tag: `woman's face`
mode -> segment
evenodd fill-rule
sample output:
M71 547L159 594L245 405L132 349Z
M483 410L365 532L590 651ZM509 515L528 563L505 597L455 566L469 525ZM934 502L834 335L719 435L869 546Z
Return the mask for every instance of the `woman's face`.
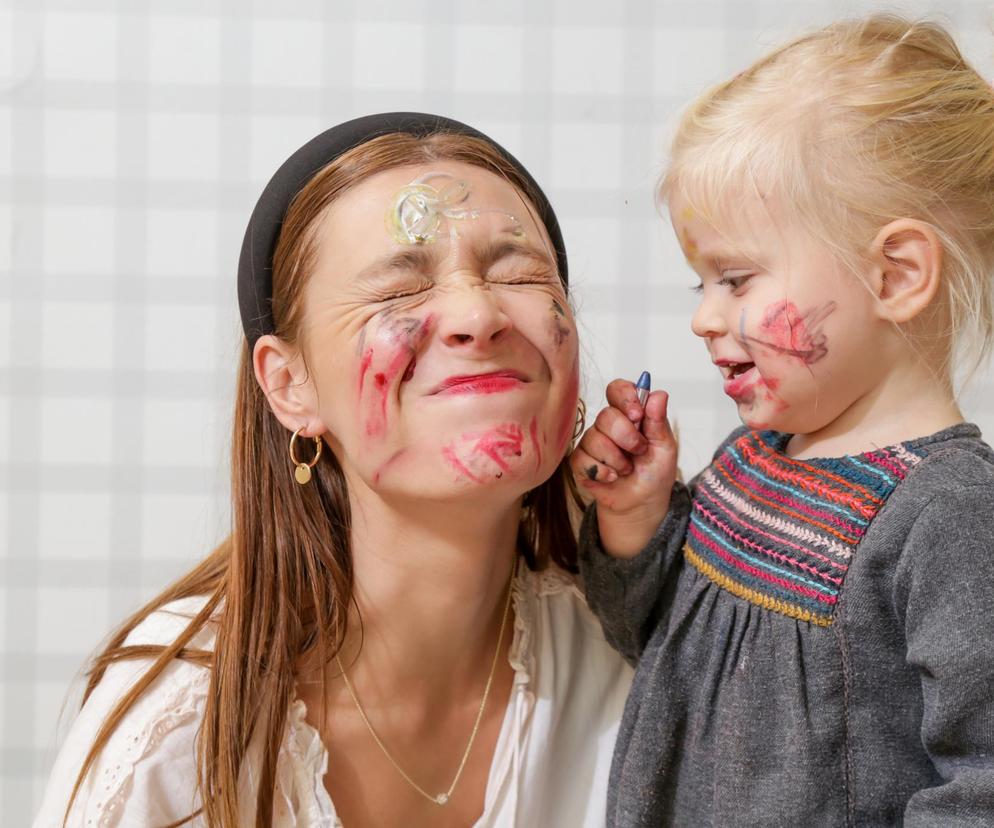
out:
M514 498L547 479L564 455L573 430L578 392L578 351L575 326L545 230L528 203L508 182L476 166L440 161L429 166L395 168L369 178L336 201L318 227L317 264L306 288L301 340L325 438L340 461L352 486L363 484L385 495L409 495L420 499L463 496L470 491L505 491Z

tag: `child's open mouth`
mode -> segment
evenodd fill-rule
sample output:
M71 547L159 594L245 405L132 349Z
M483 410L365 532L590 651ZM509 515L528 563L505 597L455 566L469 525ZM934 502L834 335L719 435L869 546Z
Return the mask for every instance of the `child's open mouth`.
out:
M752 362L719 361L717 364L725 380L733 379L747 372L756 365Z
M756 377L754 362L742 362L740 363L729 363L721 366L724 379L724 392L734 398L738 398L751 388Z

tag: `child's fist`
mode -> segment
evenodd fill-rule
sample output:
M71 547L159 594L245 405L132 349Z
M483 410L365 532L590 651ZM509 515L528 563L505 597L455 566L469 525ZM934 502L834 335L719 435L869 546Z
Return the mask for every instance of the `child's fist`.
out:
M604 550L617 557L632 557L644 547L666 515L677 468L677 445L666 416L668 397L664 391L651 392L643 410L639 404L635 385L630 381L618 379L609 384L606 394L608 406L600 411L592 427L585 432L571 458L571 468L579 488L588 501L596 501L599 533Z

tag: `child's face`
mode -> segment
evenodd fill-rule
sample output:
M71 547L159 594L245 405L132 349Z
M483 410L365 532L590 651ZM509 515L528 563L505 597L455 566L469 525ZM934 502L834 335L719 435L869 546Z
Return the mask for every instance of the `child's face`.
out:
M669 203L673 224L688 262L700 278L700 302L692 321L692 330L705 341L710 357L722 374L725 393L735 401L742 422L753 429L770 428L795 434L811 433L829 426L860 400L872 394L884 370L886 342L879 318L874 312L875 299L865 285L807 234L798 231L777 207L756 199L742 201L735 234L722 234L692 210L677 196Z

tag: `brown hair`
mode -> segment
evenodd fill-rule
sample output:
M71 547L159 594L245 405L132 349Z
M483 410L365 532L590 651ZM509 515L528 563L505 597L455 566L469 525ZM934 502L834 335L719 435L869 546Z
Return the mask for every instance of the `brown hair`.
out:
M991 351L994 334L994 89L963 57L951 35L940 24L877 13L864 18L837 22L779 47L731 79L703 93L684 114L673 141L670 163L660 188L663 199L679 191L697 212L719 227L734 224L743 192L781 197L799 223L856 273L863 267L863 257L879 229L896 218L912 218L931 224L943 246L942 285L950 322L943 334L951 358L957 349L972 373Z
M125 621L90 667L84 703L112 662L133 659L153 659L151 666L106 717L80 770L65 816L103 747L128 710L174 658L207 666L211 673L202 727L197 742L198 785L208 825L238 825L237 783L251 737L259 733L265 745L256 799L256 826L270 825L274 800L276 763L287 712L294 695L295 667L303 654L318 652L331 659L344 638L353 583L348 492L342 471L332 452L324 452L309 486L296 485L287 456L288 434L272 412L253 374L252 357L246 342L238 370L232 450L233 527L230 536L200 564ZM527 182L484 140L441 132L422 138L401 134L385 135L356 147L321 169L293 200L283 223L273 264L273 306L277 336L289 344L298 342L303 290L316 258L316 228L329 206L346 191L376 173L390 168L445 160L469 163L498 175L534 201ZM576 544L570 517L570 503L582 509L564 458L550 479L527 495L518 537L520 551L531 569L541 569L552 563L575 572ZM207 603L169 646L131 646L124 644L129 633L151 614L173 600L207 595ZM213 620L217 637L212 651L188 648L194 636Z

